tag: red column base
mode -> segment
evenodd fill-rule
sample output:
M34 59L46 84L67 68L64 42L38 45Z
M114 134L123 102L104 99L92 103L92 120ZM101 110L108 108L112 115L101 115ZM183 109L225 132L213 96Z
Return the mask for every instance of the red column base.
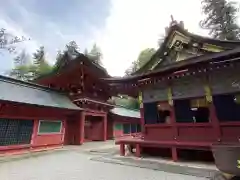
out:
M125 156L125 144L120 144L120 154L121 156Z
M177 148L176 147L172 147L171 149L172 153L172 159L174 162L178 161Z

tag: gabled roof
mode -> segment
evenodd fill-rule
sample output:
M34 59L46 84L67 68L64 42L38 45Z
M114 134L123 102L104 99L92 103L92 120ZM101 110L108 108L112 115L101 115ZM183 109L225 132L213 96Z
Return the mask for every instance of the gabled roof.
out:
M49 107L68 109L75 110L80 110L80 108L71 102L71 100L66 96L60 92L43 86L32 83L30 83L3 76L0 76L0 100L5 101L21 103L35 105Z
M63 71L68 70L79 65L84 64L90 68L92 68L94 72L95 72L101 77L109 77L109 76L105 68L95 63L90 59L88 57L81 53L77 53L75 57L72 57L74 58L68 56L66 52L63 56L64 57L62 61L62 62L59 63L59 66L53 68L53 69L50 73L46 74L43 75L35 79L34 81L37 81L42 79L48 77L52 76L58 73L58 74L62 72Z
M148 78L155 75L160 75L164 73L170 73L188 68L189 67L194 66L205 63L224 63L226 60L227 62L232 60L236 61L240 61L240 47L234 49L205 55L195 57L187 59L188 60L179 61L170 65L161 67L161 68L148 72L144 74L132 75L132 76L117 78L104 78L105 81L110 83L125 83L130 81L131 80L137 80L141 79Z
M150 69L149 68L153 65L157 58L159 59L160 58L164 56L164 52L166 51L167 42L168 43L174 32L178 32L188 37L194 41L200 43L206 43L208 44L222 47L225 50L229 50L234 49L238 47L240 47L240 41L231 41L214 39L207 37L200 36L189 32L183 28L178 24L174 24L174 25L170 27L166 36L163 42L160 47L155 54L151 57L149 61L146 62L144 66L143 66L131 75L143 74L147 72L145 71Z
M136 118L140 119L140 111L138 110L133 110L122 107L115 107L109 111L112 113L120 116L121 116L133 118Z

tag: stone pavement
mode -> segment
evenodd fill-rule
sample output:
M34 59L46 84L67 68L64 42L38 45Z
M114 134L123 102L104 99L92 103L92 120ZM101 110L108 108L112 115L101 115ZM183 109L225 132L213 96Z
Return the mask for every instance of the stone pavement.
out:
M32 156L26 159L21 159L0 163L0 179L3 180L156 180L205 180L208 178L202 178L193 176L169 173L150 169L146 169L130 166L126 166L115 164L96 161L90 160L93 158L101 157L104 153L106 149L113 148L111 145L103 144L98 144L102 146L102 150L98 152L92 151L96 146L88 145L83 146L83 148L79 147L66 147L61 150L46 153L42 154L44 155Z
M184 162L175 163L169 160L151 160L146 158L126 157L122 157L118 155L104 155L106 156L94 157L90 160L96 161L115 164L134 167L143 168L161 171L173 173L178 174L190 175L192 176L210 178L212 177L218 172L215 166L202 164L201 166L195 166L194 163L182 163Z

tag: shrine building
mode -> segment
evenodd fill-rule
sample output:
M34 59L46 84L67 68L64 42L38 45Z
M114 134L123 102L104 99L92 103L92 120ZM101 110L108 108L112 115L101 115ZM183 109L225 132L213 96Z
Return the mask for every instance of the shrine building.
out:
M116 143L120 145L120 151L121 155L125 155L125 145L130 145L136 148L136 156L140 156L145 153L155 155L165 156L167 154L175 161L184 156L193 156L199 153L206 152L211 152L211 147L213 143L239 143L240 139L240 41L229 41L217 40L199 36L189 32L184 28L183 23L179 24L175 22L167 29L165 39L157 51L148 62L136 72L130 76L121 78L113 78L107 77L103 79L116 91L133 96L139 95L142 132L142 137L118 139Z
M0 149L0 153L17 153L29 150L38 150L46 148L51 144L51 148L62 146L64 143L64 139L66 120L72 116L80 117L80 112L81 108L74 104L66 95L59 91L35 84L22 81L2 76L0 76Z
M116 94L105 81L100 79L110 77L104 68L94 63L88 58L79 52L72 60L65 54L63 60L59 64L52 72L35 79L33 83L26 82L2 76L0 76L0 86L1 90L0 97L0 153L15 153L61 147L64 145L80 145L87 141L103 141L133 134L139 133L140 129L140 112L135 110L130 110L123 107L118 107L112 104L106 102L111 96Z

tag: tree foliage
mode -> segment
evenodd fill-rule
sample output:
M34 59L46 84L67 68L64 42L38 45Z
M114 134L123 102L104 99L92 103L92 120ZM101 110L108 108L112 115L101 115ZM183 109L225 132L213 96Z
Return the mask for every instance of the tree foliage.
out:
M99 65L102 65L102 62L101 61L103 56L101 50L97 45L98 44L94 43L91 50L90 49L89 53L87 49L85 49L84 54L91 60L95 63Z
M137 99L124 95L120 95L117 97L113 97L107 102L112 104L115 105L120 106L130 109L139 109L140 105L139 107L139 103Z
M215 38L225 40L239 40L240 38L240 29L236 22L238 10L236 6L236 3L232 2L228 2L227 0L202 0L202 5L203 13L207 16L204 20L200 22L200 26L205 29L209 29L211 33L208 33L214 37L212 38Z
M30 75L31 77L31 73L29 72L30 60L29 53L28 55L24 49L18 56L14 58L14 65L15 67L11 70L9 74L10 76L15 78L18 79L23 80L27 80Z
M74 41L70 41L67 45L66 43L65 49L62 51L60 50L57 52L56 61L53 68L56 69L58 69L62 67L67 63L73 59L75 59L79 53L80 49L76 42Z
M28 81L26 80L31 80L38 77L43 74L45 74L51 71L53 69L52 68L47 62L45 59L45 54L44 47L40 47L34 54L33 52L32 60L29 54L28 55L24 49L14 60L14 67L9 74L10 76L15 78L18 79Z
M132 62L132 64L125 72L126 75L130 75L135 72L140 68L146 64L150 59L152 56L152 55L156 53L156 50L153 48L149 48L142 50L139 55L136 61Z
M33 60L35 68L36 69L32 72L34 73L34 77L39 77L40 75L49 73L52 69L52 68L47 62L45 58L45 50L43 46L42 46L34 53L33 54Z
M66 49L63 51L66 52L71 59L74 59L78 54L80 50L79 46L78 45L75 41L71 41L66 45Z
M6 29L2 28L0 30L0 49L2 50L6 50L11 53L17 52L16 51L16 44L17 44L26 40L26 38L22 36L22 37L15 36L12 34L8 32L7 31Z

